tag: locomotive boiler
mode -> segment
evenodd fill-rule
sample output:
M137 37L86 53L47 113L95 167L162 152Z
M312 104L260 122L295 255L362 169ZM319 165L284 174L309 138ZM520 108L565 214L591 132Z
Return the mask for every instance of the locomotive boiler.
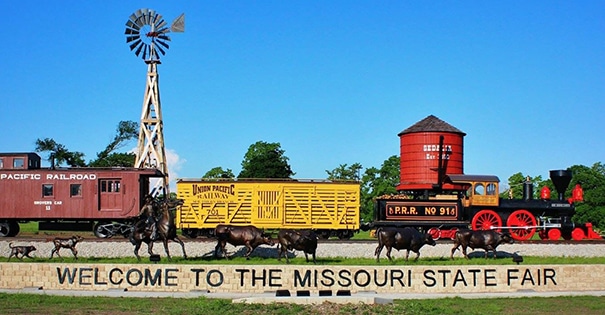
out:
M569 170L550 170L550 177L556 187L558 198L552 200L547 190L542 190L540 199L533 199L533 187L530 181L524 183L524 195L522 199L507 199L499 197L499 180L497 176L487 175L468 175L463 172L463 132L432 115L399 133L400 141L400 183L397 187L398 194L381 196L375 199L375 216L372 227L391 226L413 226L431 233L435 239L442 238L453 238L455 231L461 228L490 229L509 232L515 240L529 240L537 231L541 239L571 239L575 240L601 238L593 231L591 223L579 224L572 222L571 218L575 212L574 202L581 201L581 187L576 187L572 198L565 200L564 193L573 177Z

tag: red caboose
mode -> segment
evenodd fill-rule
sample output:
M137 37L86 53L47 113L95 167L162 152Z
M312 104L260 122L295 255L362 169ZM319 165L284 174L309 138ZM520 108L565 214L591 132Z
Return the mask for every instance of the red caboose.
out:
M150 178L162 178L163 174L155 169L117 168L41 168L40 156L35 153L0 153L0 237L15 236L19 233L19 222L38 221L40 230L74 230L78 231L93 230L98 237L110 237L116 234L128 235L130 229L131 218L139 214L145 196L150 190Z

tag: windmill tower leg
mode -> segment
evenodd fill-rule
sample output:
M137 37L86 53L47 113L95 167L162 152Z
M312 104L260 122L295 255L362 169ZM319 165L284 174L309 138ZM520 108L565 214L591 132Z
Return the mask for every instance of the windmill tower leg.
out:
M163 124L159 88L159 76L157 72L157 65L160 61L148 61L148 67L147 80L142 108L138 141L135 163L135 167L142 168L155 168L161 171L164 175L163 180L158 181L152 191L153 195L163 194L168 197L169 195L169 175L165 152L163 132Z

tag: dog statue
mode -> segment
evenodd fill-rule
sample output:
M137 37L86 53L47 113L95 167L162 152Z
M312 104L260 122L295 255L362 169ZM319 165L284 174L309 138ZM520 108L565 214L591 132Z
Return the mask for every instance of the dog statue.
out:
M12 242L8 244L11 251L7 261L10 261L11 257L15 257L21 260L24 258L22 257L27 257L33 259L29 254L37 250L35 246L12 246ZM18 256L21 255L20 257Z
M67 248L71 250L76 260L78 259L76 245L84 239L80 235L76 235L69 238L60 238L58 237L53 240L54 246L54 247L51 252L51 256L50 258L52 259L54 254L56 253L58 257L62 258L59 253L60 249L63 248Z

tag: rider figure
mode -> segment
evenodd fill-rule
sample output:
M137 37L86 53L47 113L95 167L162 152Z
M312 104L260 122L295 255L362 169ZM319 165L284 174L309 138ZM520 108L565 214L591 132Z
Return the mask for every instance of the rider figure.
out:
M151 240L155 240L157 237L156 221L155 214L155 210L156 206L155 201L149 194L145 198L145 203L140 212L138 216L139 220L138 227L143 223L146 231L151 231L151 237L150 235Z

